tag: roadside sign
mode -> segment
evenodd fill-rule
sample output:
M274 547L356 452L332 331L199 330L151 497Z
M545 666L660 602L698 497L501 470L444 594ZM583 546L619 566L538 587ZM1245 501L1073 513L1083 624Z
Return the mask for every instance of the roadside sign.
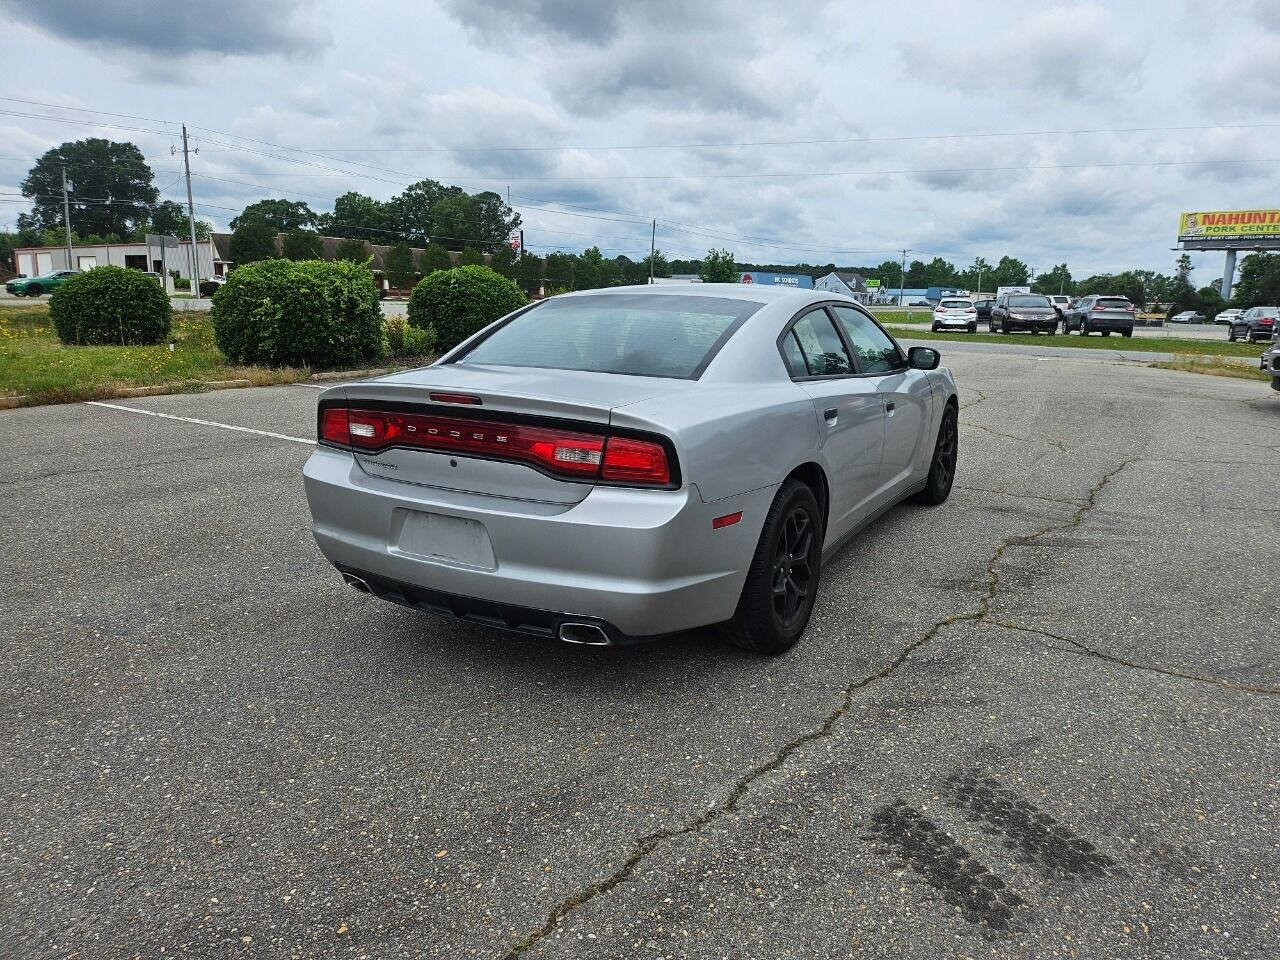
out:
M145 241L148 246L159 247L163 249L177 249L180 244L176 237L165 235L145 234Z
M873 290L881 286L881 281L878 279L867 279L864 284L869 290Z

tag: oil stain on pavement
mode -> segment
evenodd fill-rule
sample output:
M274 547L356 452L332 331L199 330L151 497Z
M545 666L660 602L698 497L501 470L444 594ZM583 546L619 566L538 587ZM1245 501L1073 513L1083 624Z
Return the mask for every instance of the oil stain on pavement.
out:
M1007 888L1003 881L921 812L900 800L881 809L872 815L868 834L862 838L876 844L878 853L894 855L938 892L945 902L959 910L966 920L980 927L985 937L992 938L1013 928L1016 913L1024 904L1023 899Z
M971 821L977 821L986 833L1000 835L1006 847L1017 851L1023 861L1056 878L1098 879L1113 871L1115 863L1092 844L1030 802L1005 787L996 779L968 772L953 776L947 781L948 802L965 813Z

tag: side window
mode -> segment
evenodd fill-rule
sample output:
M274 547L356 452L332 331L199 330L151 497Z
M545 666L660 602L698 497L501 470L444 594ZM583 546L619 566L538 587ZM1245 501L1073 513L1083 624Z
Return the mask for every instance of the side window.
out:
M898 347L875 323L853 308L835 306L834 311L855 351L858 355L862 373L888 373L900 369L905 365Z
M851 361L839 336L825 310L819 308L805 315L794 324L792 332L802 354L809 374L813 376L840 375L853 373Z
M787 332L782 342L782 349L786 364L792 377L803 377L808 375L808 371L804 356L793 330Z

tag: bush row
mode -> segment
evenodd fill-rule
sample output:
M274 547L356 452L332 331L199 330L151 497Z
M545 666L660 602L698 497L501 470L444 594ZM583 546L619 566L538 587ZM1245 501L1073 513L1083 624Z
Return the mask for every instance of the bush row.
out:
M486 266L468 265L434 272L417 284L410 298L406 317L383 318L373 275L361 264L339 261L271 259L240 266L213 295L212 322L217 346L232 363L330 367L355 366L391 353L416 356L451 349L488 324L523 305L526 298L514 283ZM104 266L73 277L51 297L50 313L61 340L69 344L138 344L162 342L169 334L172 314L168 297L154 279L138 271Z

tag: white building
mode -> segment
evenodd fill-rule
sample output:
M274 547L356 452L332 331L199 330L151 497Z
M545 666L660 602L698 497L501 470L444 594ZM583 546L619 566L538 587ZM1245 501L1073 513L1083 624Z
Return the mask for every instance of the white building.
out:
M136 243L83 244L72 246L72 261L69 265L66 246L23 247L15 249L15 266L17 273L29 276L38 276L57 270L87 270L99 266L110 265L153 272L168 278L170 271L178 271L179 276L190 280L192 269L189 241L178 241L175 246L144 242ZM211 238L196 243L197 259L197 278L225 275L230 265Z

